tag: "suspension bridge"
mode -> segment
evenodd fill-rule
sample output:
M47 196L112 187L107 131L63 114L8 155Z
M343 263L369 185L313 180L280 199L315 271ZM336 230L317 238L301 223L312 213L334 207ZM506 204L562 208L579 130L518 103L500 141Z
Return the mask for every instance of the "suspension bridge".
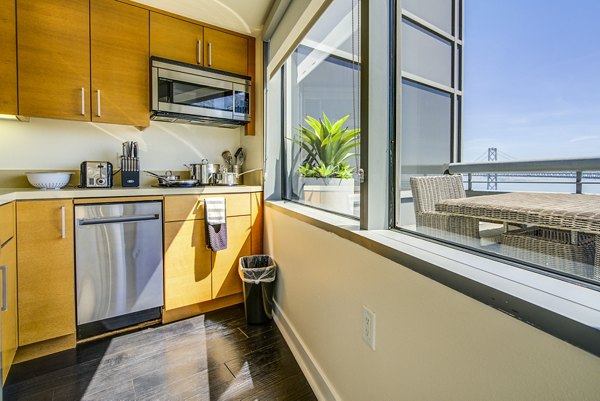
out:
M600 172L584 172L580 173L574 172L509 172L505 173L474 173L470 174L471 179L481 178L481 182L487 183L487 189L492 191L497 190L498 178L509 180L513 178L554 179L563 179L572 182L576 180L600 180ZM499 150L495 147L490 147L483 153L473 161L477 162L482 161L494 162L498 160L499 155L507 161L517 161L518 159L506 153Z

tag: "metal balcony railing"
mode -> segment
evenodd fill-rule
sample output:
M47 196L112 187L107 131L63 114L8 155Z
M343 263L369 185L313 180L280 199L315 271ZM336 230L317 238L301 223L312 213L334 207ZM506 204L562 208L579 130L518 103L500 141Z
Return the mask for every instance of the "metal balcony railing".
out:
M561 178L561 181L552 181L553 184L574 184L574 193L582 193L584 184L600 184L600 158L583 158L581 159L553 159L537 160L507 161L452 163L446 165L445 171L450 174L466 174L467 190L472 191L474 183L488 184L488 190L491 189L489 183L499 183L498 178L507 178L501 183L526 184L540 184L544 178L556 180ZM511 178L531 178L532 180L509 181Z

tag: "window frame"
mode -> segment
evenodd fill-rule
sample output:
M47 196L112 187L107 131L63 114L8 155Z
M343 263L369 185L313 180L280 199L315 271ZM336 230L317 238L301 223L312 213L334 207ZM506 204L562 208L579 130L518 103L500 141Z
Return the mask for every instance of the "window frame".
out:
M290 152L288 149L285 132L292 132L291 119L289 115L291 108L289 104L291 100L289 93L291 84L289 67L290 59L300 46L305 46L300 42L293 50L290 55L282 64L279 70L282 82L281 93L281 153L280 157L281 161L281 166L280 170L281 178L281 189L280 198L284 200L302 205L313 209L320 210L340 216L349 218L358 221L362 221L363 214L361 193L363 189L362 184L363 180L359 178L359 183L360 189L359 196L360 200L358 216L348 214L333 210L322 208L314 205L306 204L298 200L291 199L288 195L288 175L287 166ZM358 115L361 122L363 117L362 108L363 104L362 89L363 64L362 59L356 63L358 66L357 72L359 73L358 86L359 97L355 99L358 105ZM362 170L363 132L361 126L361 144L359 147L360 154L358 160L359 165L356 172L360 178ZM326 60L330 58L339 59L354 65L353 60L346 59L340 55L331 53L327 56ZM361 30L360 34L359 43L364 40L362 29L362 22L359 20L358 25ZM366 1L358 0L362 12ZM359 55L364 49L364 45L359 50ZM302 37L306 36L307 31ZM354 73L354 67L352 69Z
M544 274L538 269L528 268L521 263L510 261L412 232L395 227L396 192L396 159L398 146L394 130L400 119L401 92L396 89L402 84L400 69L395 67L400 58L397 49L399 35L396 26L400 0L390 0L384 5L380 2L361 2L361 93L361 164L365 171L366 179L361 185L360 223L346 215L337 216L334 212L291 201L281 201L284 197L271 196L279 192L265 193L266 207L278 209L302 221L340 236L398 263L400 268L408 268L476 300L499 310L536 328L600 357L600 331L597 325L581 317L584 310L593 308L588 317L592 319L600 318L600 309L596 300L600 300L600 292L554 274ZM383 66L380 49L369 48L370 40L382 39L383 31L387 32L386 50L390 64ZM385 85L389 95L386 106L381 96L375 106L369 104L373 87ZM557 287L570 287L576 291L586 291L589 296L584 302L570 299L567 292L555 291ZM381 115L385 115L389 136L383 139L369 136L369 132L381 126ZM463 120L456 119L457 135L454 139L456 153L453 160L460 161L460 128ZM388 7L388 25L384 26L374 15L383 8ZM280 146L284 127L282 118L281 132L273 136ZM463 31L462 22L453 16L460 37ZM490 267L486 273L492 281L481 280L481 271ZM454 9L463 10L463 0L455 0ZM500 277L492 267L510 271ZM385 177L369 177L369 169ZM282 177L268 178L280 186ZM559 310L556 306L565 303L573 304ZM379 63L368 63L371 56ZM369 17L369 8L374 9L373 16ZM283 156L283 148L274 154ZM384 160L379 156L384 152L388 157ZM383 77L382 71L389 71L388 76ZM286 112L281 104L281 117ZM527 275L531 276L529 281L521 278ZM539 285L540 280L545 283L545 287ZM462 66L459 72L462 81ZM265 150L265 159L270 158ZM281 195L285 193L281 185ZM381 170L382 164L386 171Z
M396 67L394 76L396 81L393 86L395 90L395 122L394 137L389 150L393 150L392 167L394 176L393 183L390 187L391 197L394 205L393 209L394 215L390 222L390 228L405 231L400 225L400 210L403 198L400 193L402 176L401 172L402 154L402 86L404 80L451 95L451 131L449 159L451 163L461 162L462 98L463 94L462 85L464 81L463 72L463 60L464 56L462 34L464 30L462 13L464 0L452 0L452 21L453 33L449 33L402 8L402 0L397 0L395 11L390 14L395 15L394 37L397 44L394 49L395 55L394 59ZM452 44L452 54L451 58L452 72L451 86L447 86L417 75L402 70L402 53L399 48L402 42L402 25L405 20L433 35Z

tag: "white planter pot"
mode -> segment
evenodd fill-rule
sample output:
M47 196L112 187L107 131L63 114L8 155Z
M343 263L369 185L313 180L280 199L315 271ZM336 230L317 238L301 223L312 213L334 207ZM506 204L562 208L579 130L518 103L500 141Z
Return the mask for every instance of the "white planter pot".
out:
M305 204L341 213L353 215L354 209L354 203L355 197L354 193L355 187L354 179L326 178L301 178L300 198Z

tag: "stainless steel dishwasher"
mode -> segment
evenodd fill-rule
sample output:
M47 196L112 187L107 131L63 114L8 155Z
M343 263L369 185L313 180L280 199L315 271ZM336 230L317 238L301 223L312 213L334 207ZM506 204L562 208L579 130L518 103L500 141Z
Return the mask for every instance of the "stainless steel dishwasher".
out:
M84 338L155 319L160 317L163 301L162 203L158 201L145 202L92 204L75 206L75 219L77 312L78 338Z

